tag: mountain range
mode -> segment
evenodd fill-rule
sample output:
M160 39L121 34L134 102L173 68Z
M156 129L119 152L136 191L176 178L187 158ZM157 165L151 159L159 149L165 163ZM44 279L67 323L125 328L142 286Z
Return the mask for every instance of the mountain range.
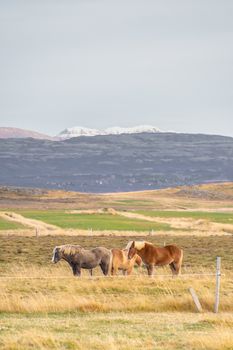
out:
M95 129L80 127L67 128L59 134L57 136L58 138L63 139L68 139L73 137L86 136L108 135L115 135L128 134L149 133L157 133L162 131L156 127L151 126L147 125L141 125L139 126L129 128L115 127L103 129Z
M114 135L100 135L89 137L83 136L61 140L57 142L44 139L24 138L16 138L0 139L0 185L5 186L59 189L86 192L106 192L131 191L162 188L205 183L233 181L233 138L213 135L195 134L185 134L161 132L149 133L145 132Z
M129 128L115 127L103 129L94 129L90 128L80 127L67 128L55 136L50 136L40 133L34 131L17 128L5 127L0 127L0 138L26 138L43 139L47 140L56 141L67 139L75 137L86 136L109 135L131 134L144 133L156 133L162 131L156 127L145 125L138 126Z

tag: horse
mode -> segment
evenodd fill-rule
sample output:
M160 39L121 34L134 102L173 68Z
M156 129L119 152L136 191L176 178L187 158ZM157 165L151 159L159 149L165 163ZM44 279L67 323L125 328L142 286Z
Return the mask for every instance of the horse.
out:
M62 245L60 246L56 246L53 251L52 262L56 263L62 259L66 261L71 266L74 276L81 276L81 269L86 269L90 270L92 276L92 269L100 265L102 271L105 276L110 274L111 270L112 262L112 255L111 251L103 247L99 247L88 250L78 245Z
M126 249L128 249L128 259L132 259L135 254L139 255L142 259L143 262L146 266L149 276L153 276L154 266L160 266L169 265L171 269L173 275L179 275L181 271L181 267L183 258L183 250L175 245L169 245L162 247L156 247L151 243L144 241L132 241L127 244Z
M118 271L118 270L122 270L123 274L126 275L124 274L130 275L132 272L135 263L139 266L143 265L142 264L142 260L140 256L136 254L130 259L128 259L128 250L126 249L122 249L124 250L114 248L112 250L111 248L112 256L112 262L111 275L116 275Z

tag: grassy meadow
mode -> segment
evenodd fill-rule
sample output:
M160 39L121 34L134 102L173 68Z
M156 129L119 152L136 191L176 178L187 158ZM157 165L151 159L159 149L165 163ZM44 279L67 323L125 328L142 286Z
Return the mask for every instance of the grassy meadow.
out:
M215 201L209 198L203 200L191 197L185 198L180 197L180 190L148 191L144 193L97 195L99 196L60 193L46 193L38 197L28 197L21 192L19 199L15 193L12 201L7 197L0 210L18 213L26 220L34 219L35 228L41 222L59 227L60 231L49 229L41 235L35 236L35 229L31 226L33 236L24 235L22 228L27 226L27 221L10 221L0 216L0 349L7 350L83 349L104 350L129 350L133 349L158 350L192 350L196 349L219 350L233 350L233 252L232 203L231 198L233 186L228 184L221 189L221 185L212 186L201 188L202 191L211 191L211 197L216 192L218 197ZM98 246L124 248L128 241L135 240L146 240L161 246L174 243L184 249L184 258L181 276L173 278L168 267L157 267L153 278L148 278L145 267L135 268L132 276L127 276L103 277L99 268L95 268L93 278L84 270L81 278L74 278L68 265L64 260L55 265L50 262L54 246L64 244L79 244L87 248ZM215 265L217 256L222 256L220 306L218 315L213 313L215 290ZM203 313L197 313L189 291L190 286L194 288L199 297L203 309ZM92 235L90 229L98 230L99 236ZM226 200L219 201L222 194L226 194ZM193 188L184 190L192 194ZM176 223L182 223L178 231ZM69 235L70 230L74 230L73 234Z
M194 211L165 211L151 210L149 211L143 210L139 211L137 211L137 213L151 217L170 218L188 218L195 219L197 220L202 219L218 223L233 224L233 213L216 212Z
M0 217L0 230L4 231L7 230L15 230L24 228L24 226L22 224L6 220Z
M142 220L135 219L131 219L115 215L107 214L82 214L70 213L66 211L47 210L29 211L26 210L17 212L27 218L39 220L45 222L49 224L55 225L63 229L76 229L87 230L91 229L96 230L107 230L130 231L136 231L167 230L171 229L170 225L165 223L153 223Z

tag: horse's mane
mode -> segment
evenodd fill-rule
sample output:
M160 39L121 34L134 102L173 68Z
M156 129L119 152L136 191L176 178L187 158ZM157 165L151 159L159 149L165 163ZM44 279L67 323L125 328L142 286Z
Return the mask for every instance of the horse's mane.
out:
M80 251L81 247L80 245L74 245L68 244L66 245L62 245L55 248L57 248L65 255L74 255Z
M146 243L147 244L152 245L152 243L145 241L134 241L135 248L138 250L140 250L144 248L145 248Z
M125 249L125 250L129 250L131 246L134 241L129 241L126 246Z
M136 248L138 250L140 250L144 248L146 244L152 245L152 243L145 241L132 241L128 242L128 243L125 249L128 249L128 251L134 242L135 249Z

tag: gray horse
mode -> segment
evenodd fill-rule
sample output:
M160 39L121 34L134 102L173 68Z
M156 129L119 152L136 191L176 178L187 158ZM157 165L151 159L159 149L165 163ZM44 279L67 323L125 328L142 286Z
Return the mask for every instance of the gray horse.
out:
M53 253L52 262L56 263L62 259L68 262L72 269L74 276L81 276L81 268L88 269L92 276L92 269L99 265L104 275L110 274L112 262L112 255L111 251L103 247L99 247L89 250L87 250L78 245L63 245L54 247Z

